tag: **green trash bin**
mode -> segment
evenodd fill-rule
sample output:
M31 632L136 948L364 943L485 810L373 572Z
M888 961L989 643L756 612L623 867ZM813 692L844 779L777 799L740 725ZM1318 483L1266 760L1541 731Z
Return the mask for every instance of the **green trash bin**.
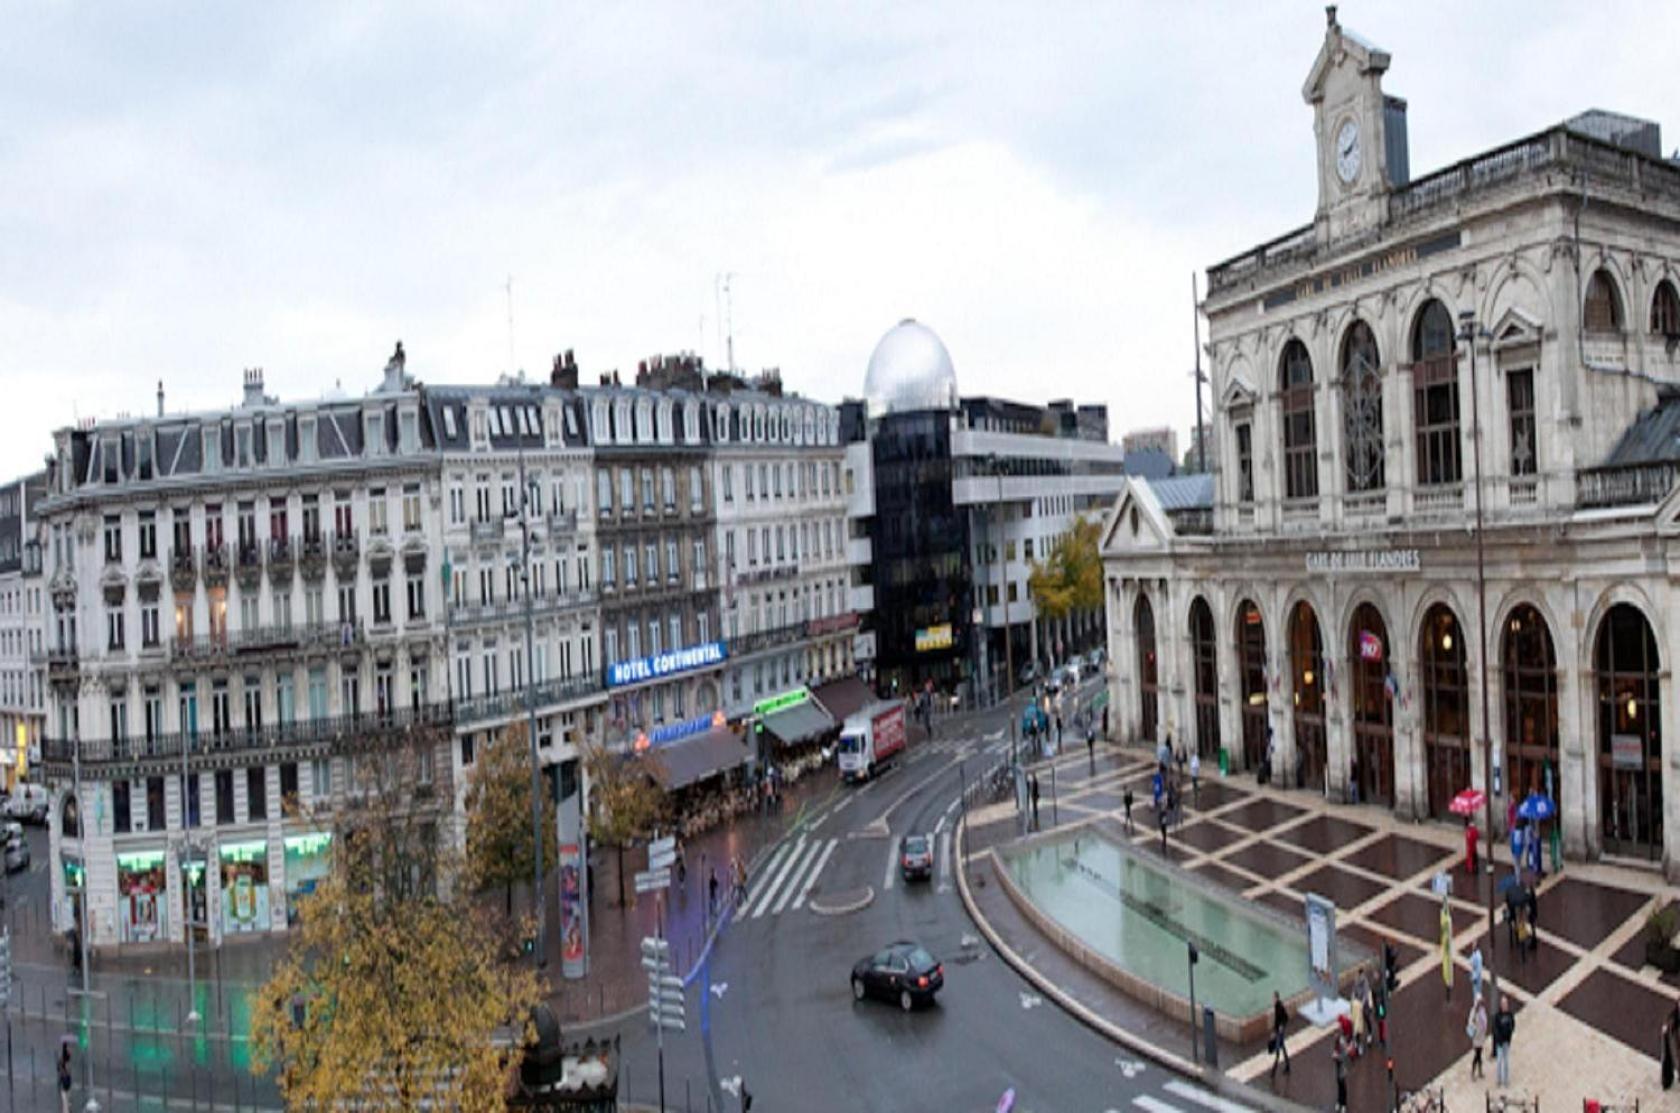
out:
M1228 749L1222 747L1219 752L1219 770L1222 777L1228 776L1230 764Z

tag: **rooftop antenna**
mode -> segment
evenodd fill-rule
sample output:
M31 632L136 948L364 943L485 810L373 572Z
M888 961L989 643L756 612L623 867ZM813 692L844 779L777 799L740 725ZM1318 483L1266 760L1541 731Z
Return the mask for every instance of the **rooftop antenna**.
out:
M508 371L511 375L514 370L514 329L511 273L506 278L505 286L507 305L508 355Z
M736 373L736 367L733 349L732 298L732 280L736 276L734 272L725 272L722 277L722 284L725 306L726 348L726 358L728 370L732 375Z
M1206 455L1205 432L1203 423L1202 386L1207 381L1200 366L1199 303L1197 276L1194 270L1192 276L1192 297L1194 352L1194 365L1193 376L1195 385L1197 470L1198 474L1206 474ZM1333 18L1334 8L1330 9Z

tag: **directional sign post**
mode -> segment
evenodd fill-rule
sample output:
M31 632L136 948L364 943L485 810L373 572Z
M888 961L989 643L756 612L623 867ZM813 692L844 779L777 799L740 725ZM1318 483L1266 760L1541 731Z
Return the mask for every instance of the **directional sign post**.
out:
M663 888L670 882L668 869L647 872L665 875L662 884L647 886L660 891L657 919L658 934L641 940L641 964L648 974L648 999L649 1017L657 1030L660 1103L661 1112L665 1109L663 1035L667 1029L677 1032L686 1032L686 1009L683 978L672 971L670 943L663 936ZM637 892L644 891L642 879L646 874L637 877Z
M648 892L661 892L669 887L670 881L670 875L669 868L641 871L634 875L635 890L638 894Z
M648 848L648 871L668 870L675 862L675 839L673 835L651 841Z

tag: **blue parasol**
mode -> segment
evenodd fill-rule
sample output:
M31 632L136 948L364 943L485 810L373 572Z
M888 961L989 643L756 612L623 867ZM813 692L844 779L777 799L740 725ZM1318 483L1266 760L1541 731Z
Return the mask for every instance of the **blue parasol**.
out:
M1518 807L1517 814L1522 820L1543 822L1556 818L1557 810L1555 803L1550 797L1532 792Z

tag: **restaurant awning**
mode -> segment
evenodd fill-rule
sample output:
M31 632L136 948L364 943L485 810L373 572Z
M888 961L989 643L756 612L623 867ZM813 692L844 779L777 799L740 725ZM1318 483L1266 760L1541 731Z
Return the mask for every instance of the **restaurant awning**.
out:
M841 722L873 702L876 697L868 685L854 675L817 686L812 693L837 723Z
M765 728L777 737L784 745L791 746L811 741L835 729L838 723L815 699L807 698L802 701L765 715L762 720Z
M738 767L748 759L748 748L740 736L726 727L715 727L700 734L653 748L645 756L651 771L666 791L678 789Z

